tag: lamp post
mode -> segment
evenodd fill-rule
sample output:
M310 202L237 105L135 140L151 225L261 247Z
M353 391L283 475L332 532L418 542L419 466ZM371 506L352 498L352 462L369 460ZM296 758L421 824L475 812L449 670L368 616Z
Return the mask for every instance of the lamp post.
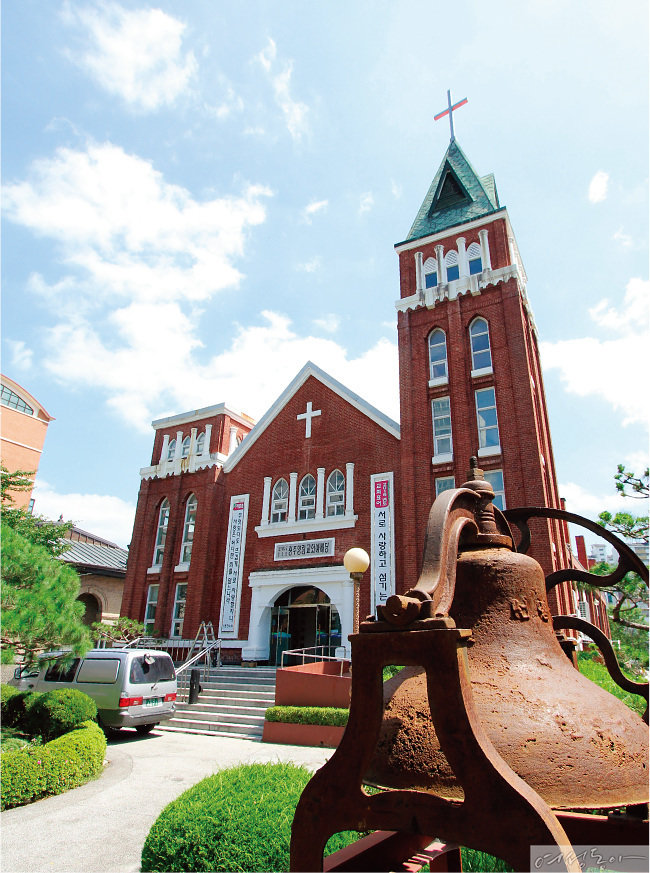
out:
M364 573L367 569L371 560L364 549L356 547L348 550L344 556L343 562L345 568L349 573L354 583L354 603L353 634L359 633L360 585Z

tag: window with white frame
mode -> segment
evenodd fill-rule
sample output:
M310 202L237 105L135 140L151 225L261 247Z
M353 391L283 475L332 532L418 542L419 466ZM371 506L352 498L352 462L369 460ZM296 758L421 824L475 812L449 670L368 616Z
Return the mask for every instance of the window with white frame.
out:
M196 442L196 454L200 455L203 454L205 446L205 432L203 432L198 435Z
M302 479L299 489L298 510L298 520L307 520L315 518L316 498L316 482L313 476L309 474Z
M171 630L170 637L182 637L183 624L186 601L187 589L187 583L179 583L176 587L175 599L174 604Z
M186 459L189 455L190 451L190 436L188 436L183 439L182 444L182 448L181 457Z
M153 566L158 566L162 565L170 512L170 506L169 501L165 498L162 502L160 507L156 534L155 545L153 560Z
M345 514L345 478L341 471L335 470L330 475L327 480L326 497L326 516L329 517L341 516Z
M147 599L144 618L144 624L145 634L151 634L154 628L157 604L158 600L159 588L159 584L151 584L148 589Z
M275 484L272 494L271 523L285 522L287 519L289 488L286 480L282 478Z
M469 270L470 276L482 272L482 259L480 246L476 243L471 243L467 250L467 255L469 266Z
M446 335L442 329L437 328L431 332L428 338L430 370L429 376L430 380L440 381L446 380L448 376L447 365L447 356Z
M30 406L15 392L8 387L9 386L1 385L1 404L7 407L15 409L28 415L34 416L34 409Z
M435 483L435 496L438 497L441 493L455 488L455 478L452 476L448 477L444 477L436 478Z
M495 495L493 502L494 506L503 511L506 509L505 499L505 494L503 474L503 470L486 470L484 473L484 478L491 486Z
M492 369L492 362L488 324L485 319L479 317L474 320L470 327L470 340L472 360L472 371Z
M191 494L187 500L183 532L183 538L181 546L181 551L180 562L183 564L189 564L191 559L193 540L195 527L198 502L194 494Z
M459 278L459 264L457 251L451 249L445 256L446 281L450 282Z
M437 287L438 283L438 271L437 260L434 258L428 258L423 265L424 279L425 288Z
M452 439L450 405L450 399L448 396L432 400L432 409L433 431L434 458L438 456L452 456Z
M479 443L479 452L483 449L498 449L500 445L495 394L495 389L492 387L475 391L477 420Z
M176 446L176 439L172 439L168 444L167 459L169 461L173 460L175 456Z

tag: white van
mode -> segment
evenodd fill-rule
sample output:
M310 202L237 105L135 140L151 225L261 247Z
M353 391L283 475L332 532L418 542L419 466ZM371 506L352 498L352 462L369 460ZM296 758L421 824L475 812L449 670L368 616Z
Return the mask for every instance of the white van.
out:
M17 668L10 684L43 693L57 688L76 688L94 699L97 705L99 724L108 731L132 726L141 734L149 733L161 720L170 719L174 713L177 694L176 674L171 657L166 653L152 650L123 648L106 649L92 649L82 658L70 659L69 652L48 653L41 658L41 666L36 677L33 671L24 676L24 668Z

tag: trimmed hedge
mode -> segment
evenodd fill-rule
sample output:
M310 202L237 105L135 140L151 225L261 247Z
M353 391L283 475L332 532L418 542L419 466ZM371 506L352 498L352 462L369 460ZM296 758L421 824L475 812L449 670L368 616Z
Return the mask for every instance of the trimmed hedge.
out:
M266 720L270 722L278 722L294 724L305 724L335 726L345 726L348 720L349 710L343 708L325 707L289 706L274 706L267 709L265 715Z
M3 722L6 720L6 707L10 698L14 696L18 693L18 689L12 686L3 683L0 687L0 711Z
M150 830L142 851L142 871L250 871L287 871L289 867L290 830L298 800L312 774L306 768L287 763L249 764L227 769L204 779L178 797L164 809ZM347 832L331 837L324 854L329 854L358 839L357 832Z
M31 734L40 734L44 740L51 740L69 732L84 722L96 720L97 714L97 707L94 700L84 693L75 688L60 688L40 695L30 706L27 713L25 726Z
M28 727L29 716L31 708L41 695L31 691L23 690L21 691L10 686L3 686L11 689L15 693L7 695L5 703L3 700L2 717L3 723L9 726L23 729L27 732L32 732ZM34 734L40 734L40 730L35 730Z
M76 729L42 746L6 752L0 756L1 782L1 809L7 809L34 801L44 797L58 794L80 785L101 773L106 749L106 741L103 732L95 722L86 721Z

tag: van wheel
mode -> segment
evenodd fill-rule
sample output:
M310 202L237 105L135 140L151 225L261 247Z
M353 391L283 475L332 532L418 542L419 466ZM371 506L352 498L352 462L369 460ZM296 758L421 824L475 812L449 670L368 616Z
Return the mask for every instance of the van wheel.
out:
M140 725L136 726L136 730L139 735L147 735L153 730L156 725L154 724L147 724L145 725Z
M107 739L116 738L121 732L121 728L117 727L113 727L106 725L100 718L98 721L99 725L102 729Z

